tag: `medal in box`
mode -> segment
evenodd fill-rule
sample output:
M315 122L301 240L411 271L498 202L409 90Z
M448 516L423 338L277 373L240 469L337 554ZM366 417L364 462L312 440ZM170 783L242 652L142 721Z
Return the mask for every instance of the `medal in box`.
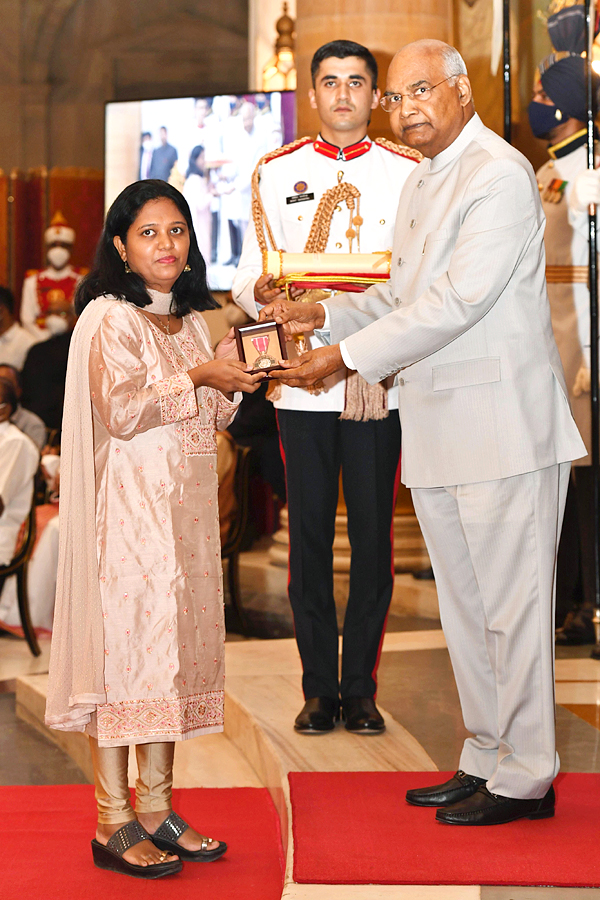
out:
M252 366L254 371L261 371L268 372L274 369L280 369L279 361L287 358L285 336L282 326L274 322L263 322L235 327L235 333L238 352L240 360Z

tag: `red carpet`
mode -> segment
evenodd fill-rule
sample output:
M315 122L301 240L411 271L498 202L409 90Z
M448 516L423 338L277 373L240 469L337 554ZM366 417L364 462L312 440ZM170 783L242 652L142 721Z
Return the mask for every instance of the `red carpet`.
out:
M481 827L447 826L434 820L435 811L407 805L404 798L407 789L445 781L452 773L425 772L329 773L290 773L295 853L294 880L299 883L350 884L447 884L536 885L600 887L600 774L564 774L556 778L557 809L555 818L535 821L523 820L499 826Z
M174 791L174 809L208 835L228 841L229 848L225 856L212 863L184 863L182 873L155 881L145 881L97 869L92 862L90 842L95 832L94 787L86 785L29 787L0 786L0 841L4 857L0 895L5 900L132 900L156 898L174 900L279 900L282 894L284 865L278 817L267 790L254 788L224 789L191 789Z

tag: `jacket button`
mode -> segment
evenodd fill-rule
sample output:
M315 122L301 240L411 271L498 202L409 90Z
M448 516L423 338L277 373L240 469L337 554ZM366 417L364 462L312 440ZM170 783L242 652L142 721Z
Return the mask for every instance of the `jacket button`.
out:
M422 179L421 178L417 184L417 188L421 188L424 184L424 180Z
M399 384L400 386L404 386L405 382L406 381L402 378L399 379Z
M394 298L394 305L398 307L401 303L400 299L398 298Z
M410 223L410 228L412 229L414 228L416 224L416 220L414 219L412 219Z

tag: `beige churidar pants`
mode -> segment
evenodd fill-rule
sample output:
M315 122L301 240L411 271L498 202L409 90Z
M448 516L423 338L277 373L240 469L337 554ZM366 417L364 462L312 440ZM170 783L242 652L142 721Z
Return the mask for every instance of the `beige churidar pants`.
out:
M571 464L563 464L496 481L412 491L414 504L434 570L442 624L458 688L465 727L473 736L466 739L458 768L486 780L489 791L510 798L535 799L543 797L558 772L559 762L555 747L554 646L554 601L556 557Z
M174 742L167 742L136 744L135 748L139 774L136 783L136 812L131 806L128 782L128 764L129 746L107 747L99 747L97 740L90 737L90 746L95 778L95 793L98 810L98 823L103 824L125 823L136 819L136 813L148 813L172 809L172 797Z

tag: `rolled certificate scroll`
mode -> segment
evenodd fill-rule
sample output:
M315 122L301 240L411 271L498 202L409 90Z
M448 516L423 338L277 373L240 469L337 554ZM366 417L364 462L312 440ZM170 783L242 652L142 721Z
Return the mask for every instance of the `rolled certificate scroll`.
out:
M388 281L390 276L391 260L391 250L368 253L289 253L282 251L263 251L263 274L272 274L278 287L293 285L302 289L342 290L356 292L362 292L372 285Z

